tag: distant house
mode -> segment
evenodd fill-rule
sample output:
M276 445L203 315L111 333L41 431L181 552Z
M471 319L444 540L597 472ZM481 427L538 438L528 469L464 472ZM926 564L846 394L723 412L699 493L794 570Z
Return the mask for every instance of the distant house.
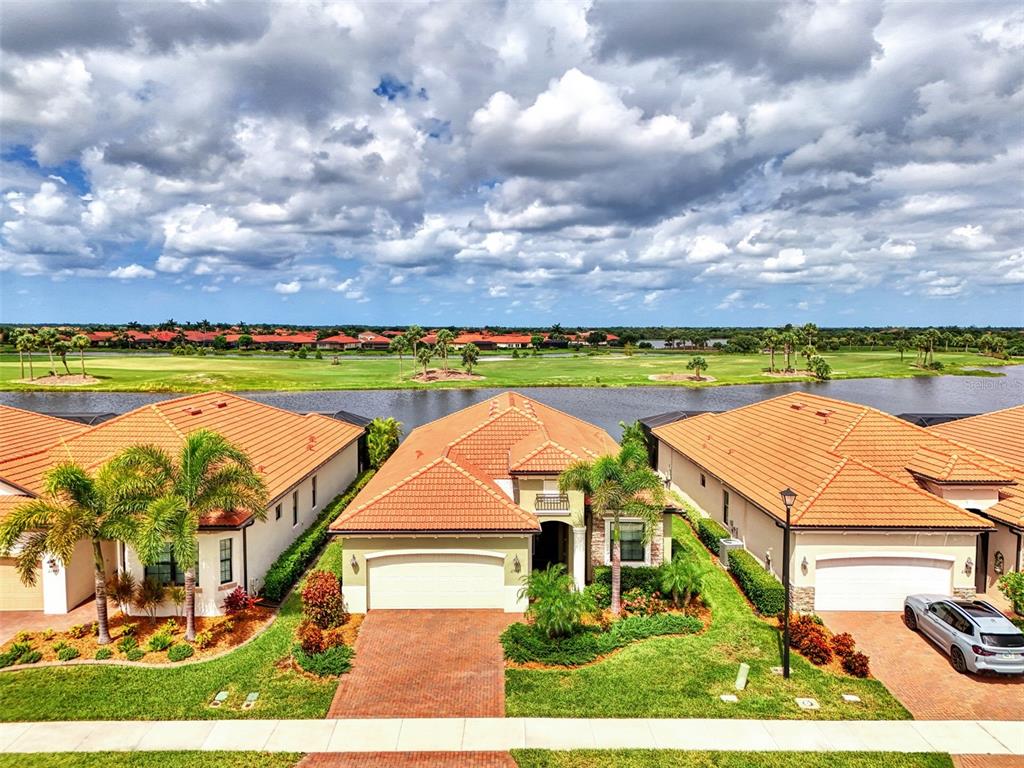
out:
M521 349L530 347L532 339L532 335L520 334L502 334L500 335L493 335L489 337L490 341L494 344L497 349Z
M494 337L484 335L477 333L472 333L467 332L457 335L453 341L452 346L457 350L461 350L467 345L471 343L481 350L493 350L497 348L496 342L494 341Z
M342 334L337 334L332 336L321 339L316 344L317 348L323 350L345 350L358 349L362 346L359 339Z
M220 613L224 597L239 585L254 594L260 589L265 572L282 551L313 522L326 505L352 482L359 470L359 438L365 433L362 427L321 414L298 414L229 394L213 392L152 403L91 427L0 405L0 517L43 491L43 474L57 462L72 459L91 471L131 444L154 444L174 454L187 434L203 427L220 433L248 454L267 484L270 499L265 520L258 520L250 509L219 510L200 519L197 613L205 616ZM70 563L65 566L51 559L39 565L41 578L35 587L25 587L15 573L12 558L0 559L0 610L40 610L46 613L65 613L93 595L93 572L90 546L80 542ZM104 547L110 567L129 571L139 581L151 577L168 584L183 584L183 573L169 549L159 561L144 567L131 548L110 544ZM172 615L176 608L168 602L159 613Z
M388 337L369 331L365 331L357 335L362 349L384 351L388 350L391 341Z

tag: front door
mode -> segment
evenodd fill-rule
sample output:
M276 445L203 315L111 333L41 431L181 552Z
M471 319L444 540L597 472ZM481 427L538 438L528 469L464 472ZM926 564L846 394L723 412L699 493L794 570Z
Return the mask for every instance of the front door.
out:
M983 532L977 538L975 564L975 590L978 595L988 592L988 564L989 542L990 532Z

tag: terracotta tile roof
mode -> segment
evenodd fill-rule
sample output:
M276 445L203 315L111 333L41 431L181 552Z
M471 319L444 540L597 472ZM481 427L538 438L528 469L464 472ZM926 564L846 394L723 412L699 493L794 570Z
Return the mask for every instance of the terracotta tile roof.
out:
M86 425L8 406L0 405L0 462L32 451L42 445L51 445L59 440L77 435L88 429Z
M577 458L587 458L618 451L617 444L605 431L513 392L506 392L414 430L330 528L335 531L539 531L539 524L534 514L518 507L497 482L521 471L556 474Z
M59 460L72 459L92 470L131 444L154 444L174 454L178 451L185 435L200 428L215 430L246 452L263 475L271 500L277 497L359 437L363 428L319 414L302 415L230 394L211 392L169 400L145 406L84 430L59 442L52 441L41 443L18 456L9 456L0 462L0 476L34 493L42 492L42 474ZM203 526L238 525L252 515L239 509L231 514L215 514L201 520Z
M343 334L338 334L320 339L318 343L328 343L351 344L360 344L359 340Z
M799 494L792 518L795 525L809 527L893 528L908 527L977 529L991 527L991 523L921 488L908 468L929 458L929 468L937 463L928 451L944 455L943 467L960 465L989 482L1005 482L1005 472L981 454L958 446L909 423L874 409L806 393L793 393L719 414L704 414L653 429L655 435L774 516L783 519L786 513L777 492L787 485Z

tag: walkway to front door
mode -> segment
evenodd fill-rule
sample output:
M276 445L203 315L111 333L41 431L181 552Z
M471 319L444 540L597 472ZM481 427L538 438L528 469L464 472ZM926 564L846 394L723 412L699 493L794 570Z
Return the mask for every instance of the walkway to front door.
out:
M370 610L361 626L355 649L356 659L352 671L343 676L333 701L328 717L504 717L504 666L499 636L509 624L522 619L521 614L482 610Z

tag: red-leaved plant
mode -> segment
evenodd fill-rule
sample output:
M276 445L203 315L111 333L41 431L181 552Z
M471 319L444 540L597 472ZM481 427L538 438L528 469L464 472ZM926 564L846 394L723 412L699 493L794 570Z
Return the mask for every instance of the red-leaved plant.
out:
M842 668L849 674L853 676L863 678L868 677L870 673L868 656L860 652L855 652L842 659Z
M831 647L836 656L843 658L847 657L854 653L855 649L855 642L853 637L848 633L840 633L833 636L831 640Z
M245 611L253 607L256 603L256 599L248 594L242 587L237 587L225 597L223 606L225 614L229 615L234 615Z
M328 629L344 624L348 620L337 575L323 570L309 573L302 591L302 600L305 616L321 629Z

